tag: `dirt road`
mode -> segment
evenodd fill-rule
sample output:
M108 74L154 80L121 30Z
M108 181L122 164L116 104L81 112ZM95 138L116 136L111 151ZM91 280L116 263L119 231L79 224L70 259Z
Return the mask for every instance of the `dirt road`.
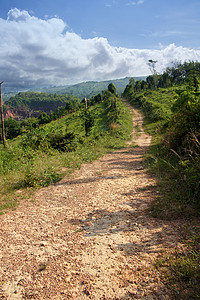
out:
M162 283L158 272L154 266L154 262L160 251L172 248L177 244L178 238L174 230L174 224L152 218L147 209L157 193L155 179L146 173L144 167L143 156L152 139L144 133L142 129L142 116L135 110L133 116L134 128L138 130L133 132L133 140L138 146L134 148L130 144L125 148L114 152L90 164L85 164L70 177L65 178L57 184L37 191L34 202L23 201L15 211L10 211L0 217L1 226L0 231L0 299L145 299L170 299L168 292ZM141 132L137 133L140 127Z

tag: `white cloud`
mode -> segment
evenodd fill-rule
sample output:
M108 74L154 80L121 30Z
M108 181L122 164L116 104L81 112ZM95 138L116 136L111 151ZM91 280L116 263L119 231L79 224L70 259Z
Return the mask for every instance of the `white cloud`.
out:
M144 36L149 37L165 37L180 36L184 36L186 33L182 31L170 30L166 30L168 31L164 31L152 32L144 34Z
M120 78L127 76L149 75L149 69L147 63L149 59L158 60L157 67L159 72L168 66L171 61L200 60L200 50L194 50L181 47L177 47L173 44L166 47L161 46L160 50L136 49L130 49L115 47L111 46L106 38L98 37L87 39L83 39L75 33L67 31L67 26L60 18L52 18L43 20L29 15L28 11L21 11L15 8L9 11L7 20L0 19L0 38L1 42L0 53L0 80L4 80L8 85L13 86L55 85L68 84L90 80L102 80Z
M132 1L127 3L126 5L131 6L131 5L135 6L136 5L140 5L144 3L144 0L139 0L137 1Z

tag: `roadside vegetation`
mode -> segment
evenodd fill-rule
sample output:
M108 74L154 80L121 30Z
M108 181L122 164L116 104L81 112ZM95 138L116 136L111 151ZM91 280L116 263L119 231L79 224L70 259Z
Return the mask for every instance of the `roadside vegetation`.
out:
M183 225L180 231L180 240L184 245L184 249L175 249L171 254L167 253L161 253L160 257L156 263L156 267L163 273L163 277L166 283L172 290L174 299L200 299L200 230L199 222L200 210L200 92L199 88L200 80L200 63L189 62L191 63L178 64L172 68L168 68L162 75L150 76L145 81L135 82L132 78L124 91L123 96L128 99L133 106L142 110L145 118L145 127L146 131L153 135L153 144L146 156L146 162L150 171L156 175L158 183L159 193L151 207L151 212L154 217L170 220L177 220Z

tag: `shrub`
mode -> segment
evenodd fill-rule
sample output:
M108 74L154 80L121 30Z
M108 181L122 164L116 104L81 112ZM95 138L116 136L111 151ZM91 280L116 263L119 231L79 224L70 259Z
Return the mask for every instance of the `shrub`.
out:
M46 151L49 147L49 145L46 133L42 128L40 129L33 129L22 136L21 145L24 149L29 148L35 150L41 150Z
M80 136L79 136L72 132L68 132L64 133L61 131L57 131L59 132L54 131L54 132L47 135L50 147L60 151L67 152L73 151L77 148L78 144L83 142L83 141Z

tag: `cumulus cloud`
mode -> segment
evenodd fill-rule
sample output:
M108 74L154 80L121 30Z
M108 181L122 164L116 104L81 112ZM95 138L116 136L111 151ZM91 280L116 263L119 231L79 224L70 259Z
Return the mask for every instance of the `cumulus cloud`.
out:
M149 59L158 60L157 67L159 72L166 68L171 61L200 60L200 51L181 47L177 47L173 44L166 47L161 46L159 50L139 49L129 49L111 46L106 38L98 37L90 39L84 39L75 33L70 31L64 21L58 18L51 18L43 20L30 15L27 11L21 11L16 8L10 10L6 20L0 18L0 38L1 42L0 53L0 80L4 80L9 86L22 86L26 87L50 85L59 85L70 84L82 81L95 80L104 80L132 76L149 75L149 69L147 63Z

